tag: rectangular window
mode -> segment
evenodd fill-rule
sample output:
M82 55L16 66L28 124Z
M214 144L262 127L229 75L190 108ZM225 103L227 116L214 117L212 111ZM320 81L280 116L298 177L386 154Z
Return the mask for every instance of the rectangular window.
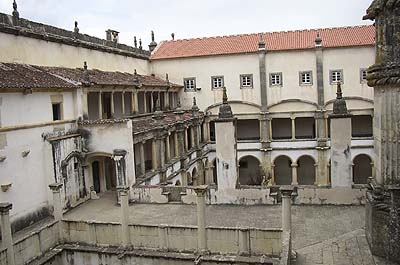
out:
M270 86L282 86L282 73L271 73L270 76Z
M331 70L330 73L330 84L335 84L339 82L343 83L343 71L341 70Z
M251 74L243 74L241 75L240 76L240 82L241 88L253 88L253 75Z
M61 103L53 103L52 105L53 121L61 120L62 119L61 110Z
M363 83L367 81L367 69L360 69L360 82Z
M299 81L300 85L312 85L313 83L312 75L312 71L303 71L305 72L300 72L299 77Z
M196 79L194 78L184 78L184 85L185 91L195 91L196 89Z
M212 78L211 76L212 89L219 89L224 87L224 77L222 76L213 76Z

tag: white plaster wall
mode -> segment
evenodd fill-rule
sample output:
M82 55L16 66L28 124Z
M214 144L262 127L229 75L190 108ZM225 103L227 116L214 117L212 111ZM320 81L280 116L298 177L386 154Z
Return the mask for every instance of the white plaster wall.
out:
M315 102L317 102L316 68L316 59L314 50L299 50L297 51L289 51L267 52L266 61L268 104L270 105L286 99L300 99ZM299 84L299 71L312 71L313 79L313 85L301 86ZM269 79L270 73L277 73L282 71L283 82L283 86L270 86Z
M126 175L128 183L126 184L133 185L135 182L135 176L134 153L133 145L132 124L130 120L125 123L120 123L97 125L93 125L84 128L90 131L89 150L90 153L98 153L96 152L104 153L113 154L113 150L118 149L123 149L127 151L126 158L125 156L126 164Z
M369 99L373 99L373 88L369 87L365 82L361 83L360 80L360 68L367 68L375 63L375 51L374 47L358 47L356 48L324 49L323 53L324 73L324 84L325 102L336 98L336 85L330 85L329 72L331 70L342 69L343 71L344 82L342 86L343 96L347 97L350 96L357 96ZM356 108L352 106L350 101L347 105L349 109Z
M51 66L58 66L74 68L79 67L83 67L83 62L87 60L89 68L94 68L102 70L128 72L133 73L135 68L139 74L149 74L149 64L147 60L140 59L94 50L57 43L30 38L22 36L17 36L9 34L0 33L0 51L0 62L14 62L38 65Z
M52 202L52 196L48 185L54 182L54 174L51 144L41 138L43 133L53 132L54 126L46 126L37 128L12 131L1 134L6 134L6 145L4 149L0 149L0 156L5 156L6 158L0 165L0 183L12 183L11 188L6 192L0 191L0 201L5 202L10 202L14 205L11 211L11 219L14 220L27 214L33 213L43 207L47 207L49 201ZM68 129L72 126L69 124L65 125L57 125L57 130L63 128ZM21 151L30 151L28 156L22 157Z
M154 73L163 79L168 72L170 81L179 84L183 84L183 78L192 77L196 77L196 86L201 88L201 91L191 92L182 91L180 95L183 107L191 107L192 103L192 97L196 97L198 106L202 110L211 105L217 103L222 102L222 90L211 90L211 76L224 76L224 84L227 90L229 100L241 100L261 104L260 95L258 58L258 54L243 54L241 55L217 56L209 57L170 59L172 60L160 60L152 61L151 65ZM240 74L253 74L253 88L245 89L240 89Z
M2 103L0 106L1 118L1 127L30 124L44 122L49 122L53 121L51 95L62 95L63 99L63 119L75 119L75 106L73 92L64 92L60 93L54 92L36 92L31 94L25 95L21 93L1 93Z

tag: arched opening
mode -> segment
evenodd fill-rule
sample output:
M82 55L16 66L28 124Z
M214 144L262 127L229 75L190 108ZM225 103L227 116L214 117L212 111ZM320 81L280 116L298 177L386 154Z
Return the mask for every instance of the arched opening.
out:
M368 178L372 176L372 163L371 158L367 155L363 154L359 154L361 155L356 156L353 161L353 183L356 184L367 184L368 182Z
M98 161L94 161L92 164L92 170L93 182L94 190L96 193L100 193L100 166Z
M213 168L212 167L213 173L213 183L216 185L218 185L217 170L216 164L216 160L215 158L212 164Z
M187 172L186 174L187 186L192 186L192 177L190 173L191 172Z
M301 185L314 185L315 183L315 163L314 159L310 156L303 156L298 159L297 165L297 170L298 184Z
M192 184L193 186L197 186L198 184L198 175L197 170L195 167L192 172Z
M239 162L239 183L242 185L261 185L262 180L260 172L260 163L257 158L256 158L252 156L246 156L242 158L241 158Z
M276 158L274 164L274 169L275 183L278 185L290 185L292 181L292 171L291 166L292 162L290 158L286 156L283 155Z
M116 177L115 166L114 162L110 157L102 156L98 156L93 158L92 157L91 170L93 190L97 193L116 190L117 182Z

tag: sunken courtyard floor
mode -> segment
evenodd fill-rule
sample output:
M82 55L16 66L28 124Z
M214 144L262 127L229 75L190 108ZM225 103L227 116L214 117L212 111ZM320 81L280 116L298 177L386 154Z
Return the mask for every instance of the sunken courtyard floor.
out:
M387 265L392 264L377 259L371 255L364 233L365 211L364 206L292 206L293 248L298 254L296 264L303 265L307 264L374 265ZM211 205L206 207L206 220L208 226L241 227L276 228L281 227L281 206L249 206ZM179 204L131 204L129 208L129 221L133 224L156 224L179 225L196 225L196 206ZM70 220L91 220L107 222L119 222L120 208L116 203L115 193L103 195L99 200L92 200L68 212L63 218Z

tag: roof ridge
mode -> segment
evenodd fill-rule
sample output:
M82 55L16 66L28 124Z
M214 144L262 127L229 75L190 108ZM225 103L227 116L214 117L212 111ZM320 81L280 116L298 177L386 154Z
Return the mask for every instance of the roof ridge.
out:
M337 26L321 28L298 29L290 30L273 31L265 32L267 31L262 32L244 33L221 35L202 37L186 38L182 39L168 40L163 40L162 43L177 42L183 41L202 40L213 39L222 38L233 37L250 36L262 34L267 34L288 33L300 32L311 31L332 30L339 29L356 28L369 27L373 27L373 24L365 24L363 25L357 25L341 26ZM161 45L161 41L159 45L160 47Z

